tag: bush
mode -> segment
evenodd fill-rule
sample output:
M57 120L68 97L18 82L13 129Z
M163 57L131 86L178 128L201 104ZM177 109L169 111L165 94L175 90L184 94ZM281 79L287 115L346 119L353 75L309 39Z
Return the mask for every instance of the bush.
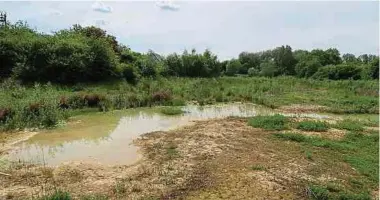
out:
M234 59L230 61L229 61L226 67L226 70L225 75L229 76L233 76L238 73L239 70L242 66L239 60L235 59Z
M281 130L286 129L286 124L288 121L287 117L277 114L276 115L270 116L257 116L250 119L248 123L251 126L258 128L262 128L266 130Z
M261 73L260 72L258 69L254 68L249 68L248 71L248 76L253 77L253 76L257 76Z
M120 67L122 70L122 75L128 83L135 84L137 83L138 79L138 75L137 70L132 66L134 65L120 64L121 65Z
M152 94L152 101L155 102L161 102L161 103L166 101L170 101L172 98L172 96L170 92L166 91L159 91Z
M296 128L302 130L306 131L310 131L323 132L328 130L328 124L324 122L316 121L300 121L296 126Z
M333 80L346 79L351 79L356 80L360 79L361 75L361 68L346 64L341 64L339 65L330 65L319 68L318 71L311 77L318 79L329 79Z
M322 66L318 59L314 57L305 57L305 58L301 60L297 63L295 67L296 75L299 77L306 77L306 78L310 77L315 74L318 70L318 69L322 67Z

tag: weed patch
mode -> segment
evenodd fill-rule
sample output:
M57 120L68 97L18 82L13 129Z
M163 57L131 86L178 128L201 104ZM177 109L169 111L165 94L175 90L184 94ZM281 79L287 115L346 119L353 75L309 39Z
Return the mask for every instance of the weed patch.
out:
M302 121L297 123L296 128L301 130L308 131L322 132L327 131L329 127L327 123L319 121Z
M345 191L335 187L331 187L331 185L325 186L314 185L309 187L310 192L309 196L313 199L318 200L333 200L337 199L342 200L371 200L371 197L369 193L354 193L350 191Z
M251 170L258 171L262 171L266 170L266 167L265 167L261 165L254 165L250 167Z
M336 125L335 127L339 129L343 129L351 131L363 131L364 129L363 124L359 122L347 119L345 120L339 121Z
M184 112L181 108L171 107L164 107L166 108L162 108L160 111L162 114L167 115L179 115L184 113Z
M287 128L286 125L288 121L287 117L277 114L276 115L270 116L258 116L251 118L248 122L249 125L256 128L262 128L266 130L283 130Z

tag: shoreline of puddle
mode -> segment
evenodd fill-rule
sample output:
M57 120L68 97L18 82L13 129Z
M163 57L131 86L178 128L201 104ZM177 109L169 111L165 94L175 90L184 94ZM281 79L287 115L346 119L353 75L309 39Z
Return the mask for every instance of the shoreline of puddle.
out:
M139 161L143 157L139 152L139 148L133 144L133 140L144 134L157 131L168 131L186 126L198 120L204 120L219 119L229 117L250 117L258 115L269 115L278 113L288 116L296 116L316 118L331 118L327 115L311 114L296 114L282 113L278 111L258 105L247 103L232 103L228 104L221 104L202 106L192 105L182 106L181 109L186 112L180 115L168 116L159 113L159 108L138 108L119 111L114 111L106 113L93 113L74 117L66 126L51 130L44 130L26 140L14 145L3 157L12 161L16 161L32 163L40 163L50 166L57 166L63 163L76 161L85 162L93 162L105 165L131 165Z

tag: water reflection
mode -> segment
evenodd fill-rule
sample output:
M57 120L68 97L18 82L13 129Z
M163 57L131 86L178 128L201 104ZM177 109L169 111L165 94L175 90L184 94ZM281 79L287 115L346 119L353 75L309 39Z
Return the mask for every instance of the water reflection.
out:
M13 160L18 160L38 162L43 162L50 165L56 165L66 161L89 161L100 162L104 164L130 164L139 159L138 148L132 144L133 139L142 134L155 131L164 131L186 125L195 120L201 120L233 116L246 117L260 115L275 114L272 110L251 104L242 104L237 103L233 104L204 106L199 106L191 105L183 107L184 114L177 116L164 116L155 112L154 108L150 109L137 109L129 110L123 113L95 114L81 117L81 123L76 123L70 124L66 127L59 129L47 131L38 134L27 141L20 143L17 148L9 152L8 157ZM315 117L320 118L328 116L313 115L309 114L309 117Z

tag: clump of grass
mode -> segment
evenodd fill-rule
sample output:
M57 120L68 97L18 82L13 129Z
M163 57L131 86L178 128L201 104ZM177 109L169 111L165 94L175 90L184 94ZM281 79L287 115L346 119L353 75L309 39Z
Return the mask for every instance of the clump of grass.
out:
M169 144L167 148L166 149L166 154L169 159L172 159L178 156L179 154L178 149L177 151L177 146L174 144Z
M329 127L327 123L320 121L302 121L297 123L296 128L302 130L307 131L311 131L322 132L327 131Z
M162 108L160 111L162 114L167 115L179 115L184 113L184 112L181 108L171 107L164 107L166 108Z
M262 128L266 130L283 130L287 128L286 125L288 121L288 118L282 115L276 114L277 115L269 116L258 116L251 118L248 122L249 125L258 128Z
M266 167L265 167L261 165L254 165L250 167L251 170L258 171L262 171L266 170Z
M369 193L361 192L363 193L354 193L350 191L342 191L341 189L334 186L333 188L331 184L327 186L313 185L309 187L310 194L308 195L312 198L310 199L321 200L331 200L335 199L344 200L371 200L371 197Z
M306 151L305 154L306 154L306 158L311 161L313 160L312 156L312 152L310 151Z
M54 193L44 196L38 199L41 200L70 200L72 199L71 195L67 192L61 191L62 190L58 190L54 191Z
M352 120L347 119L340 121L334 126L339 129L343 129L351 131L363 131L364 129L363 124L359 122Z
M301 134L295 133L275 133L274 136L278 138L290 141L299 142L304 142L308 141L309 138L308 137Z

